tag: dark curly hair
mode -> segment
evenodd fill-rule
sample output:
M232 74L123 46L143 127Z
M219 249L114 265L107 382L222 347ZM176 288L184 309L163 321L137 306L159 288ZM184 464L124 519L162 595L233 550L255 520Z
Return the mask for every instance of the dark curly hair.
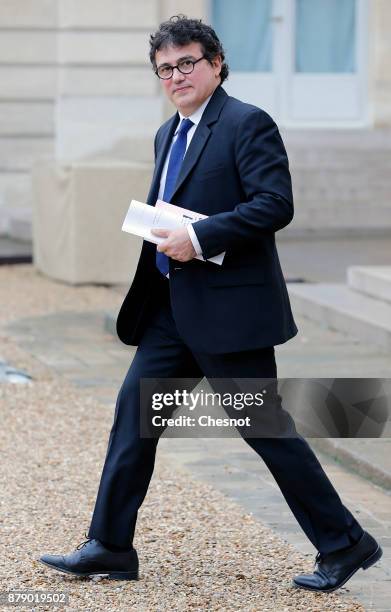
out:
M224 61L225 57L225 53L221 43L216 33L212 27L206 24L202 23L201 19L197 19L187 18L183 13L172 17L168 20L161 23L158 29L155 33L150 35L150 49L149 56L153 69L156 70L156 66L155 55L157 51L171 45L176 46L184 46L193 42L199 42L206 59L210 62L218 55L221 55L222 65L220 76L222 84L227 79L229 72L229 67Z

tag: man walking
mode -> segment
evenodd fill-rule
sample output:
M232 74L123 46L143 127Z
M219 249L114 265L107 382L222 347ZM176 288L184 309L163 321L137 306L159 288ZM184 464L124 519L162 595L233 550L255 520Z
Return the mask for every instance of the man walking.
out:
M274 121L261 109L228 96L221 86L228 74L223 48L214 30L198 20L177 16L162 24L150 40L150 60L164 91L178 111L160 127L155 138L155 168L147 203L153 206L158 198L207 215L206 219L173 231L161 230L155 232L165 239L157 249L152 243L144 242L135 277L118 317L117 330L122 342L139 346L119 393L104 467L87 541L69 555L44 555L40 560L54 569L82 576L105 573L109 578L135 579L138 575L137 554L132 544L138 511L145 497L153 471L157 439L140 436L140 378L277 378L274 346L285 342L297 333L275 245L275 232L287 225L294 215L291 182L285 149ZM381 557L382 551L375 539L365 532L341 500L306 441L298 434L286 437L244 438L265 461L302 529L318 551L314 573L294 577L294 584L299 587L326 592L339 588L360 568L368 568ZM225 256L222 266L194 259L198 254L207 259L224 251Z

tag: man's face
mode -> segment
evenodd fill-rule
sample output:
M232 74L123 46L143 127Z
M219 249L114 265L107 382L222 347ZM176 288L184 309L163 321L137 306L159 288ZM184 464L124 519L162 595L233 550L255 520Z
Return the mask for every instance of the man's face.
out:
M162 86L167 96L181 113L186 116L190 115L209 97L220 83L221 59L218 55L212 62L212 66L205 58L194 65L194 69L192 73L188 74L182 74L178 69L174 69L173 76L167 80L160 80ZM157 68L164 64L168 64L172 66L177 65L179 61L186 59L197 60L203 56L202 45L196 41L184 46L169 46L157 51L155 55L155 59Z

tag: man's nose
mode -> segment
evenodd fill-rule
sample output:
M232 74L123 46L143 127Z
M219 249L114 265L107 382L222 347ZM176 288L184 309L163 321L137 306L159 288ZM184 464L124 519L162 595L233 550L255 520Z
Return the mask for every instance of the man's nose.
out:
M172 77L173 81L178 82L182 81L184 79L185 75L182 74L176 66L173 69L173 75Z

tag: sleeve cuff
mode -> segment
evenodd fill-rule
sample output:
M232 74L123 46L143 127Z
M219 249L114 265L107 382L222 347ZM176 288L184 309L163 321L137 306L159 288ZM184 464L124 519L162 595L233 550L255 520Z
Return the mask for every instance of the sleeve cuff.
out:
M195 232L191 224L190 224L186 226L187 232L188 230L189 237L192 243L197 255L201 255L202 257L202 250L199 242Z

